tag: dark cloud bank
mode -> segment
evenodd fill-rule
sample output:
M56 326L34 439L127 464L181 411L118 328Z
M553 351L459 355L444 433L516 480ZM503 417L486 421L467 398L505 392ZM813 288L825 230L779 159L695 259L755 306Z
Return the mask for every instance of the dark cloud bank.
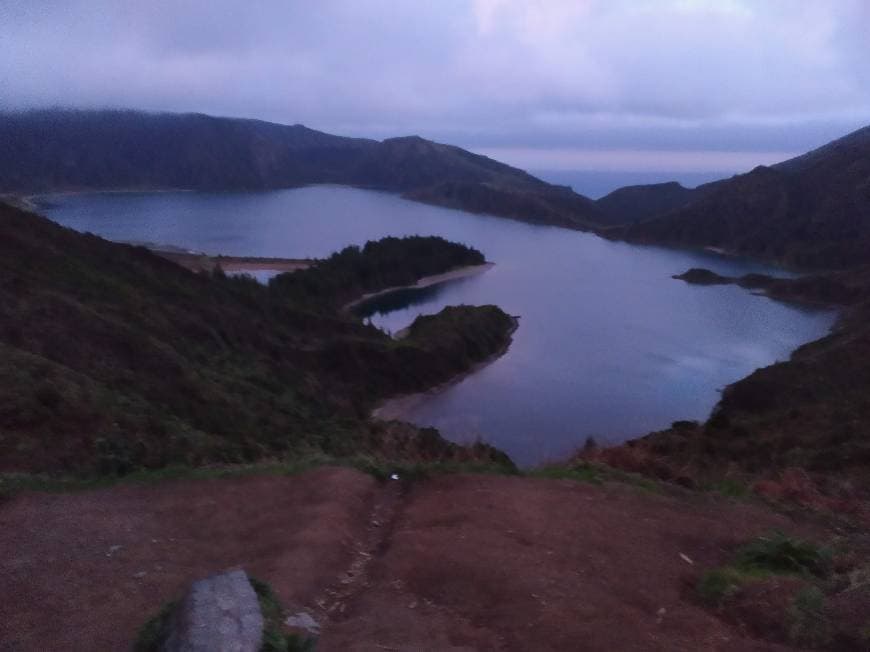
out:
M413 133L469 147L533 169L623 169L735 170L803 151L870 122L870 5L860 0L826 2L725 0L579 1L445 0L433 3L374 0L338 0L313 3L275 0L247 3L225 1L0 0L0 103L5 110L52 105L133 107L154 110L193 111L304 124L330 132L376 137Z

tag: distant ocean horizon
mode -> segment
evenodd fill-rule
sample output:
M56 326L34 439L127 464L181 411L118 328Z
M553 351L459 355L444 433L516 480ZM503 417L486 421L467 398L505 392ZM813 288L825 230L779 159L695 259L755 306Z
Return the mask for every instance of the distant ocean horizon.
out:
M692 188L705 183L733 176L735 172L731 171L711 172L680 172L640 171L636 172L614 171L559 170L527 170L531 174L550 183L569 186L576 192L593 199L598 199L621 187L632 185L641 185L677 181L686 187Z

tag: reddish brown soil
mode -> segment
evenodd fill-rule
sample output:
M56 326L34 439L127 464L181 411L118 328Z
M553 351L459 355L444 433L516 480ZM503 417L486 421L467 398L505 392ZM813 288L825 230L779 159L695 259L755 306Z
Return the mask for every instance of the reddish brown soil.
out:
M106 652L129 649L139 626L166 601L180 596L190 581L230 567L243 567L252 575L269 581L287 604L313 601L324 582L349 565L353 543L364 535L377 483L365 475L341 469L322 469L296 477L262 477L170 482L157 485L127 486L76 494L29 494L0 506L0 651Z
M753 639L694 603L692 585L702 569L721 563L735 545L771 528L796 529L785 517L755 506L695 497L687 499L654 495L620 485L596 486L568 481L490 476L444 476L404 487L398 481L381 485L354 470L321 469L298 476L175 481L156 485L131 485L83 493L22 495L0 506L0 650L31 650L104 651L128 650L138 627L167 600L177 597L191 580L235 566L269 582L290 611L307 610L324 625L318 651L371 650L566 650L784 650Z

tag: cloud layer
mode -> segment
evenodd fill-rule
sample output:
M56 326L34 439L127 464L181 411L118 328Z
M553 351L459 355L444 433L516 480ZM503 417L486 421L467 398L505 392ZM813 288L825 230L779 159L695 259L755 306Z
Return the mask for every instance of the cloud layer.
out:
M302 123L329 131L378 137L412 132L479 148L637 150L800 151L870 122L870 5L862 0L441 0L437 2L354 0L231 2L227 0L0 0L0 104L4 108L52 105L111 106L203 112Z

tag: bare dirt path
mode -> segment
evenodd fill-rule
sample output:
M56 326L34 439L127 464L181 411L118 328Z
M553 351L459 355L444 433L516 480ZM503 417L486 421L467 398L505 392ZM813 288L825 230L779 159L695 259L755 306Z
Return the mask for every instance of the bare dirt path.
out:
M685 500L648 493L622 485L597 486L569 481L482 475L436 477L408 486L396 481L379 484L370 477L348 469L324 468L296 476L173 481L155 485L131 485L72 494L26 494L0 505L0 650L127 651L138 627L165 601L177 597L191 580L236 566L270 583L289 611L310 612L324 627L318 651L623 650L784 650L750 638L695 604L691 588L701 568L721 563L735 544L772 529L795 530L787 518L756 506L726 501Z
M270 582L288 609L308 605L335 576L350 565L357 541L364 539L378 484L369 476L344 469L321 469L294 477L253 477L213 480L173 481L155 485L126 486L72 494L31 494L0 504L0 651L107 652L130 649L137 628L166 601L180 596L190 581L228 568L243 567L252 575Z

